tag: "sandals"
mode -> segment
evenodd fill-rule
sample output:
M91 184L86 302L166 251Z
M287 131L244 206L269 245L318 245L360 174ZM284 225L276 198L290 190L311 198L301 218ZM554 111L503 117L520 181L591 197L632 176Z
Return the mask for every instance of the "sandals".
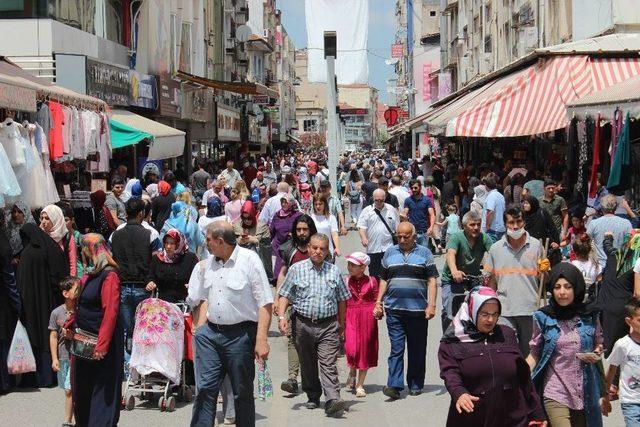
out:
M345 388L349 390L355 390L356 380L355 376L349 376L346 382L345 387Z
M363 387L358 387L356 390L356 397L361 398L362 398L366 397L366 393Z

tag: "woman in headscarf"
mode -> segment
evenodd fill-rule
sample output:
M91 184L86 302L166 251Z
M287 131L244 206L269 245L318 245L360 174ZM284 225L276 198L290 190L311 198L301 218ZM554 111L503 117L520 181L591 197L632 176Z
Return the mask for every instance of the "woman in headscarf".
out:
M207 208L206 215L201 216L198 220L198 224L201 231L206 236L207 231L207 227L212 223L218 221L227 221L226 215L224 215L223 207L223 203L221 199L217 196L213 196L208 199L207 204Z
M172 204L172 210L170 218L165 222L160 235L163 240L169 229L176 229L182 233L187 239L189 250L195 254L202 245L203 247L205 240L205 235L198 225L197 219L197 213L193 207L182 201L178 201Z
M599 427L603 426L599 400L604 394L604 384L601 377L602 363L600 358L603 348L602 334L597 315L593 307L585 305L584 300L586 289L584 278L579 269L569 263L560 263L551 269L545 290L550 293L549 304L534 313L533 334L530 343L531 352L526 359L532 371L532 378L552 426Z
M277 279L282 265L282 260L279 249L284 242L291 238L291 228L293 223L302 213L297 210L297 206L294 197L290 194L286 194L281 197L281 208L272 219L269 228L272 241L271 245L272 253L275 258L273 277Z
M158 186L158 196L152 199L152 222L157 231L162 231L165 221L171 216L171 209L172 205L176 200L175 196L171 192L171 185L165 181L159 181Z
M484 426L489 427L526 427L532 421L545 421L545 415L531 380L529 368L519 351L517 338L513 329L498 322L502 310L496 291L488 287L480 286L471 290L442 338L438 354L440 366L440 374L451 397L451 401L446 427Z
M117 226L109 210L105 205L106 199L106 193L102 190L98 190L90 194L90 198L93 210L92 226L92 230L101 235L107 240L111 234L116 228ZM88 232L90 230L84 230Z
M254 203L248 199L242 206L239 221L234 224L234 231L237 237L239 246L254 250L260 254L259 250L260 247L268 246L270 238L270 234L268 226L265 224L258 224L257 215Z
M17 270L17 284L22 300L22 313L21 317L26 328L36 361L37 370L36 374L26 374L26 382L35 387L44 387L53 385L57 377L50 367L52 362L49 344L48 321L51 311L62 303L62 298L58 288L59 282L70 274L69 264L61 247L53 238L34 223L26 223L20 231L23 247Z
M479 184L473 188L474 195L471 203L470 204L470 210L475 211L479 214L482 215L487 196L487 189L483 184Z
M90 233L83 237L83 251L93 267L82 279L82 284L77 301L76 310L69 324L72 331L79 329L98 336L92 360L76 357L72 358L72 387L76 425L81 426L114 426L118 424L120 412L122 380L124 371L124 332L119 318L120 296L120 282L117 272L117 265L108 250L105 239L98 233Z
M67 227L62 209L56 205L48 205L41 210L40 219L40 228L48 234L60 247L63 251L66 261L69 266L70 276L77 277L77 258L78 256L76 242L69 233Z
M151 292L157 289L158 293L158 297L166 301L174 303L184 301L187 295L187 285L193 269L198 262L198 258L194 253L190 252L186 238L178 229L169 229L162 240L163 245L163 249L156 254L152 259L150 264L148 278L149 282L146 287L147 292Z
M531 236L539 240L544 244L545 239L549 238L551 243L559 243L559 234L549 213L545 210L540 208L539 200L532 196L524 196L522 199L522 210L524 211L525 229Z
M5 232L10 244L12 252L11 256L15 259L16 262L23 248L22 241L20 234L20 229L27 223L36 223L30 210L24 202L17 200L10 209L5 210Z
M363 252L354 252L346 257L349 275L346 281L352 298L347 301L345 335L345 353L350 372L345 386L350 389L355 389L356 397L366 397L366 392L364 388L364 382L369 369L378 365L378 333L377 320L372 314L377 299L379 287L377 281L374 277L366 275L365 271L370 262L370 257Z

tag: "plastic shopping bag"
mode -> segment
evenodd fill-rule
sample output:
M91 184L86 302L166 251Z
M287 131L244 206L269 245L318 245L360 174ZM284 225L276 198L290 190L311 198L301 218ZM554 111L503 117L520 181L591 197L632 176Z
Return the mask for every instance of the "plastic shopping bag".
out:
M18 319L9 351L7 361L8 370L10 374L21 374L36 371L36 363L30 344L26 329Z
M258 371L257 375L258 379L258 398L263 401L268 397L273 397L273 386L272 381L268 367L266 361L258 362Z

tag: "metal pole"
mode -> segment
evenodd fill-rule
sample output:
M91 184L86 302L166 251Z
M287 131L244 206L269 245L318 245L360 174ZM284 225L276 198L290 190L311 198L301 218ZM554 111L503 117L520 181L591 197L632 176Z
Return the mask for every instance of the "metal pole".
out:
M328 166L330 173L329 177L333 194L337 197L337 178L336 173L338 161L337 121L336 112L336 103L337 89L335 85L335 56L326 56L327 70L327 108L328 122L327 137L328 159Z

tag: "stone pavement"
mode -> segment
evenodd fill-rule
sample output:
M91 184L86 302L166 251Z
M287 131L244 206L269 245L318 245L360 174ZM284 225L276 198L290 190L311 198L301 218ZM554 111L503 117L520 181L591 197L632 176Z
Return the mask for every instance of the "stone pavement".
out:
M307 401L304 395L289 397L279 389L280 382L287 378L286 339L277 332L277 324L273 322L270 341L271 349L269 364L274 385L274 396L264 402L256 401L257 426L345 426L441 426L445 425L450 399L439 376L437 350L441 332L439 313L429 324L426 385L423 394L417 397L405 396L397 401L389 402L382 393L382 386L386 384L387 357L389 353L389 343L384 320L379 323L380 348L379 366L370 370L365 386L368 396L362 400L344 391L342 397L349 403L349 409L340 420L325 417L322 409L308 410L302 405ZM60 426L63 410L63 393L58 388L15 392L0 398L0 413L1 425L26 427L37 426ZM175 413L160 412L155 405L143 406L139 404L133 411L122 411L119 425L124 427L157 426L188 426L190 419L192 405L179 403ZM345 255L361 249L357 232L351 231L348 236L342 238L342 251ZM618 402L614 402L612 414L605 421L604 425L608 427L620 427L624 425ZM346 381L348 372L345 359L341 357L338 362L341 382ZM337 260L339 265L347 273L343 256ZM444 263L444 256L437 257L439 271Z

